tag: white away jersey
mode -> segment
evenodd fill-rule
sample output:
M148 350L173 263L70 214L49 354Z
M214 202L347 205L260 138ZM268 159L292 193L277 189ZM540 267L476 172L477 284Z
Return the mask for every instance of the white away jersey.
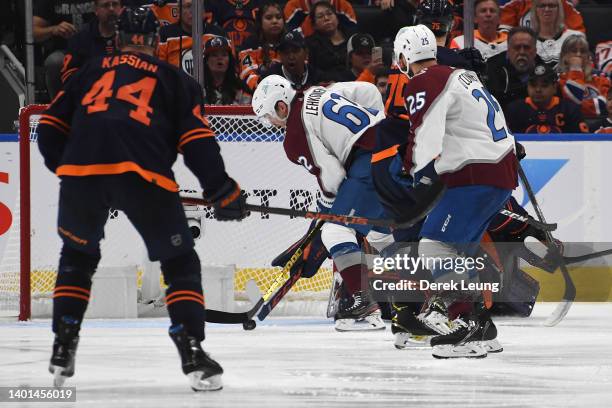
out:
M417 182L419 178L419 171L423 169L433 160L436 172L449 187L463 185L480 184L512 189L516 186L517 181L515 149L515 141L507 126L502 110L495 98L487 91L474 72L440 65L436 65L425 70L412 78L407 87L407 106L411 119L410 137L405 151L404 164Z
M368 130L385 118L383 101L380 93L374 84L366 82L340 82L327 87L314 86L308 89L304 94L303 100L293 102L288 120L284 146L287 156L292 162L300 164L318 177L319 184L324 193L330 196L335 195L346 174L344 165L353 147Z

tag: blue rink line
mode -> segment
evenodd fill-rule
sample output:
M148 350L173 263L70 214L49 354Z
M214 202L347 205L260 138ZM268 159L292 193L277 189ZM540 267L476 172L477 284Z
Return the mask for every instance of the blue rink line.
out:
M18 140L17 134L10 134L0 133L0 142L17 142Z
M167 329L170 323L169 319L165 318L140 318L138 319L93 319L85 320L82 326L85 328L112 328L123 329L146 328L162 328ZM332 319L296 318L271 318L260 322L255 318L258 327L273 327L308 326L333 325ZM4 322L0 321L0 328L18 328L22 329L35 328L51 328L51 319L34 319L36 320L25 322ZM242 324L228 324L206 323L206 326L210 328L231 327L242 329Z

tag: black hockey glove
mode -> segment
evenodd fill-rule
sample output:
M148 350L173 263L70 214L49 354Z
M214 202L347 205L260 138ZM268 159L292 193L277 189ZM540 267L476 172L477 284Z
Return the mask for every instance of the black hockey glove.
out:
M482 55L478 49L474 47L470 47L458 50L457 49L457 53L463 57L469 64L469 68L473 71L480 75L484 73L486 68L486 64L484 59Z
M519 162L520 161L526 156L526 154L525 147L520 143L517 141L515 141L516 156Z
M213 206L216 219L220 221L238 221L243 219L251 213L246 208L246 195L241 191L240 187L233 179L229 178L223 186L214 194L209 196L205 191L203 195L204 199Z

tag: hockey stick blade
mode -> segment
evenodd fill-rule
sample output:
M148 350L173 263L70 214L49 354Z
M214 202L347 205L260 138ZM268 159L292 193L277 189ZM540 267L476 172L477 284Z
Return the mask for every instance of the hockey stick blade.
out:
M545 326L552 327L560 323L567 314L572 305L573 301L563 299L557 306L551 315L547 319L544 323Z
M554 231L558 228L556 223L545 223L534 219L530 217L523 216L519 214L510 211L506 209L501 209L499 213L513 219L529 224L542 231Z
M249 320L247 312L241 312L237 313L220 311L210 309L206 309L205 321L210 323L229 324L242 324Z
M563 300L547 320L544 325L553 326L559 323L565 316L568 312L576 296L576 288L565 263L563 256L554 239L550 231L546 231L545 233L550 249L554 251L555 256L554 260L558 265L563 277L565 284L565 290L563 296ZM546 223L543 213L539 206L534 193L521 165L518 163L518 172L530 200L540 222Z
M410 211L406 219L400 222L389 219L374 219L365 217L345 215L333 214L287 208L274 207L251 204L246 204L246 209L250 211L265 214L272 214L334 222L342 224L351 224L366 225L399 229L404 228L408 228L415 224L426 215L426 212L434 206L435 202L425 207L416 207ZM181 196L181 201L186 204L210 206L210 204L201 198Z

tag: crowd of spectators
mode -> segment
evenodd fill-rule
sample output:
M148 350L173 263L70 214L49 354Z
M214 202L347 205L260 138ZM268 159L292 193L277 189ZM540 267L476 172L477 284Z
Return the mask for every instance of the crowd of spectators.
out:
M612 72L612 38L594 45L587 42L589 31L576 7L578 0L475 0L473 47L467 48L462 26L463 0L434 0L218 0L204 2L203 27L204 88L207 104L247 104L259 80L270 74L284 75L299 91L313 85L344 81L367 81L376 84L384 97L388 93L387 78L392 69L392 38L376 38L362 30L353 6L377 8L388 17L384 22L398 27L420 23L426 24L435 32L439 47L438 56L441 63L475 70L500 104L513 131L538 133L611 131L610 76ZM34 0L34 40L41 50L46 88L50 99L80 66L91 56L115 52L113 37L114 24L123 7L150 7L162 25L157 56L193 75L192 34L192 0Z

